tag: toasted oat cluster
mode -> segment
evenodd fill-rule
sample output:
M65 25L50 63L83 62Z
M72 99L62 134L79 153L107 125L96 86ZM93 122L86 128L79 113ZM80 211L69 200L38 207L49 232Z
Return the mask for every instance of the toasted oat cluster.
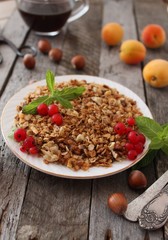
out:
M126 136L115 134L114 127L119 121L127 124L126 120L130 117L134 118L142 114L138 108L135 101L121 94L117 90L107 86L94 83L88 83L84 80L80 81L76 80L71 80L71 81L58 84L57 88L77 86L84 86L86 89L82 96L72 101L73 109L65 109L57 102L60 111L63 117L63 123L60 127L52 123L50 116L45 116L25 114L22 113L22 107L38 97L49 94L48 90L46 86L41 86L36 88L35 92L29 94L17 108L18 113L15 118L15 123L16 127L25 128L29 136L34 136L37 145L46 164L53 163L64 165L73 170L86 170L91 167L96 166L110 167L114 161L123 161L126 157L126 152L124 146L126 142Z

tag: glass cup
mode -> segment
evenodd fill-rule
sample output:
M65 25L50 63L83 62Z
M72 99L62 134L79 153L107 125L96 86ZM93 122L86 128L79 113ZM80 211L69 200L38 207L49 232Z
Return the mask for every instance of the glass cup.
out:
M33 30L34 30L36 34L41 35L54 36L58 34L61 29L67 22L69 23L79 18L85 14L89 9L89 0L15 0L17 5L17 8L26 24ZM79 5L77 4L82 3Z

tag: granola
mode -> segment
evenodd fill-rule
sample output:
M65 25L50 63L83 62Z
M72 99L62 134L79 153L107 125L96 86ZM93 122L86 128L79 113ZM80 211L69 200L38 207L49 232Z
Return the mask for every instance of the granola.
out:
M114 127L116 123L121 122L127 124L126 120L130 117L136 117L142 115L135 101L121 94L115 89L109 87L109 86L92 83L88 83L84 80L80 81L76 80L70 80L70 81L57 84L57 88L61 88L69 86L84 86L86 90L80 97L72 101L73 108L69 109L63 108L58 102L57 104L63 117L63 123L60 127L52 123L50 116L45 116L25 114L22 113L22 107L39 97L50 93L49 92L46 86L40 86L33 92L28 94L23 101L17 108L17 114L15 117L15 126L21 128L25 128L29 136L34 136L36 144L40 150L40 154L43 158L46 164L53 163L64 165L73 170L86 170L91 167L96 166L110 167L114 161L123 161L126 157L126 151L124 146L126 142L126 136L114 133Z

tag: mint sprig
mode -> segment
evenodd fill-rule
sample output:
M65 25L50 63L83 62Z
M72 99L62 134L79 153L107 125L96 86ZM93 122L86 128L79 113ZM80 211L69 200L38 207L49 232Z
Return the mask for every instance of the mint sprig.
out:
M150 141L149 149L148 153L143 157L141 161L136 164L133 168L134 169L140 169L138 168L144 167L151 163L156 156L159 151L163 151L167 156L168 154L168 122L167 124L161 125L157 122L152 119L142 116L140 116L136 118L136 123L139 129L139 131L143 133L146 137L150 139L151 143Z
M38 98L27 105L23 106L22 111L25 114L36 114L37 112L37 108L39 104L44 103L47 105L48 105L55 101L59 102L63 107L67 108L71 108L73 107L70 101L82 95L85 90L86 89L82 86L78 87L67 87L60 90L56 89L55 88L55 78L53 73L49 70L46 73L46 82L48 89L50 93L49 95L43 96Z

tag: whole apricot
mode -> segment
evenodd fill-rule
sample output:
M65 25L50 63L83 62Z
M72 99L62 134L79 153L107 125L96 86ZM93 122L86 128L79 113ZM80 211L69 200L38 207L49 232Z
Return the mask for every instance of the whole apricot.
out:
M120 59L127 64L137 64L144 60L146 55L146 49L144 45L140 41L134 40L128 40L123 42L120 48Z
M122 38L123 40L124 30L123 28L120 24L116 23L111 22L113 23L108 23L105 25L103 27L101 31L101 37L104 42L109 46L114 46L121 42Z
M146 82L152 86L156 88L160 88L168 86L168 61L160 59L155 59L146 64L144 68L143 69L143 77Z
M157 24L150 24L146 26L142 31L141 38L145 46L149 48L158 48L165 44L166 39L166 35L165 31L162 26L161 26Z

